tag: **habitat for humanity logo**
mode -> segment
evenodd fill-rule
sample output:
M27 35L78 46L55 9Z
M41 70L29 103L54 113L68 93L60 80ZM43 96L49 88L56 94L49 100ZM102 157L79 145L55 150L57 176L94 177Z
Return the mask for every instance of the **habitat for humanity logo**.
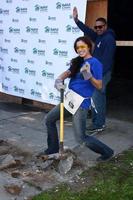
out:
M58 39L58 43L62 44L66 44L67 42L67 40Z
M30 17L29 20L29 21L34 22L38 21L37 20L37 18Z
M12 17L12 22L17 23L19 22L19 19L13 18Z
M0 51L1 53L8 54L8 50L9 49L5 48L0 47Z
M74 27L70 25L67 25L66 28L66 32L77 33L81 32L79 31L81 30L77 27Z
M4 41L6 43L11 43L11 40L5 38Z
M41 50L36 48L33 48L33 53L34 55L45 56L45 50Z
M40 92L36 91L33 89L31 89L31 95L36 97L41 98L42 96L42 94Z
M42 76L48 79L54 79L54 73L46 72L48 71L44 70L42 72Z
M54 49L53 50L53 55L64 57L67 57L68 55L68 51L63 51L56 48Z
M4 66L0 65L0 69L3 73L4 69Z
M47 12L48 10L48 5L44 5L42 6L38 4L36 4L35 7L35 11L40 12Z
M10 81L10 78L9 77L5 77L6 82L7 81Z
M3 90L8 91L8 86L6 86L6 85L2 83L2 88Z
M27 62L27 63L32 64L34 64L34 60L32 60L28 59Z
M26 49L21 49L17 47L15 47L14 50L14 52L21 55L25 55L26 53Z
M19 86L14 86L13 88L15 92L19 93L20 94L24 94L25 92L25 90L21 88L17 87Z
M12 0L6 0L6 3L12 3Z
M44 27L44 29L45 33L56 34L60 33L59 32L59 28L52 28L48 26Z
M36 85L42 87L44 85L40 82L36 81Z
M26 28L26 32L29 33L34 34L38 34L38 28L34 28L27 26Z
M60 101L60 96L56 95L52 92L50 92L49 95L49 99L54 100Z
M47 61L46 59L45 64L45 65L50 66L54 65L53 64L51 61Z
M20 34L20 28L17 28L9 27L9 33L18 34Z
M57 2L56 5L56 9L69 10L71 9L71 3L65 3Z
M27 74L31 76L35 76L36 75L36 71L34 70L30 70L30 69L26 67L25 70L25 74Z
M11 62L18 63L18 60L15 58L11 58Z
M13 73L14 74L19 74L20 69L18 68L14 68L10 66L8 66L8 71Z
M4 31L3 29L0 29L0 33L1 35L5 32Z
M56 17L50 16L48 16L48 20L55 21L56 21Z
M20 79L20 82L24 84L26 83L26 80L22 79Z
M46 42L46 40L42 39L38 39L38 43L40 43L45 44Z
M5 9L5 10L0 8L0 14L7 15L9 15L9 10Z
M16 7L16 13L24 14L27 13L27 8Z

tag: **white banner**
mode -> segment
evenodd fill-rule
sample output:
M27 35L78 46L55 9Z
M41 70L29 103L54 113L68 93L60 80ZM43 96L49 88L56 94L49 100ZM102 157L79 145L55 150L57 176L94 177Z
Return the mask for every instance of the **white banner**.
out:
M74 6L78 7L79 17L83 22L85 20L86 6L87 0L59 0L61 1L53 0L1 0L0 5L0 91L8 94L25 98L53 104L59 103L60 95L54 87L54 81L58 75L68 68L71 59L76 56L73 48L74 40L83 34L75 24L72 17L72 11Z

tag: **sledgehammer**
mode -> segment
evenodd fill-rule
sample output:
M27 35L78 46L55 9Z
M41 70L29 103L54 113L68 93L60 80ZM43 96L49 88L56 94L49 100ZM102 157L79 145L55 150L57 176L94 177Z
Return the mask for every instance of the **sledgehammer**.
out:
M67 158L67 153L64 152L64 89L61 89L60 92L60 127L59 142L60 140L59 145L59 153L52 154L48 155L43 155L42 154L41 159L46 160L59 160Z

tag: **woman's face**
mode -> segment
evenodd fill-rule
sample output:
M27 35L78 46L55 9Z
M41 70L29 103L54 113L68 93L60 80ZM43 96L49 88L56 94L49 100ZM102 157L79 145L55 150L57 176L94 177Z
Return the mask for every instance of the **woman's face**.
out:
M88 50L90 50L88 46L85 42L81 41L78 41L76 44L76 50L80 57L84 58L88 58L90 55L90 51Z

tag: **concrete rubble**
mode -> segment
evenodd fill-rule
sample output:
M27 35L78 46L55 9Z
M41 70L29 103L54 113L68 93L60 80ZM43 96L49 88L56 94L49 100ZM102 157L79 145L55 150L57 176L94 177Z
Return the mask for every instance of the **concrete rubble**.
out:
M54 187L63 182L71 183L74 181L78 181L79 176L86 168L91 167L96 165L96 159L99 155L95 154L87 148L83 146L78 146L74 138L72 130L72 125L70 120L65 120L65 139L64 143L67 145L68 149L73 149L75 153L69 152L67 159L61 160L48 160L44 162L42 159L37 159L35 155L41 150L46 148L46 128L43 124L43 120L46 114L44 111L40 111L30 108L16 105L12 105L0 103L0 113L1 111L0 120L0 200L31 200L33 196L41 192ZM133 121L128 122L120 120L113 118L107 118L107 126L106 130L102 133L94 136L110 146L115 150L115 155L116 155L129 148L133 146L133 136L132 132L133 128Z

